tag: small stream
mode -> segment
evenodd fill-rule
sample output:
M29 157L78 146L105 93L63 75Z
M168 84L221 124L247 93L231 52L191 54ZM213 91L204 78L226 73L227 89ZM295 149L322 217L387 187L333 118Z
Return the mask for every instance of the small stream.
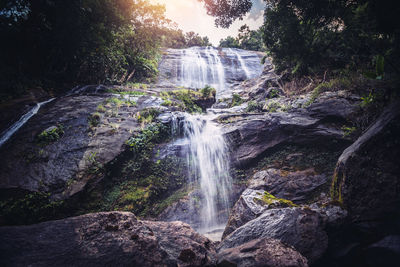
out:
M2 133L0 135L0 147L10 139L25 123L29 121L29 119L35 115L39 111L42 106L54 100L56 98L51 98L51 99L38 103L30 110L25 114L21 116L21 118Z

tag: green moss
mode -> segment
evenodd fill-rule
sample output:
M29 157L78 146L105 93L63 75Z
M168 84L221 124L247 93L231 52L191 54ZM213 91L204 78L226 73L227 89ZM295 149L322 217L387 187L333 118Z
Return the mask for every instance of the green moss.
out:
M146 93L144 92L139 91L125 90L123 88L121 88L116 89L112 89L106 90L110 93L123 95L138 96L146 95ZM138 87L137 89L139 89Z
M346 77L343 77L339 78L332 79L328 82L323 82L316 86L312 92L310 99L303 105L303 107L307 107L311 105L317 99L320 94L326 91L331 91L345 89L350 87L351 85L351 80Z
M64 133L63 126L62 124L58 124L58 125L45 130L40 133L37 137L37 143L43 146L45 146L51 143L58 141Z
M271 194L269 192L265 191L261 199L257 198L255 199L259 201L260 201L264 204L271 205L273 205L277 203L281 204L282 206L289 207L296 207L298 206L291 201L286 199L278 198L277 198Z
M345 177L338 172L335 172L332 179L332 182L330 190L331 197L333 201L338 203L339 205L343 205L343 201L341 189L341 182L344 181Z

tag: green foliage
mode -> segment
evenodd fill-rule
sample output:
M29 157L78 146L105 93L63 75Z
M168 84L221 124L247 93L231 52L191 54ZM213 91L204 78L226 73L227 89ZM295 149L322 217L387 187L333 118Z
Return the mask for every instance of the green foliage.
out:
M102 115L98 112L95 112L91 114L88 118L88 124L91 129L97 127L100 123Z
M375 57L376 66L375 68L375 72L364 72L364 76L371 79L382 80L384 76L384 57L381 55L379 55Z
M265 47L263 43L263 27L261 27L257 30L250 30L249 26L245 25L240 27L238 35L236 38L229 36L225 39L221 39L220 42L219 47L237 48L256 51L265 51ZM265 62L265 58L264 60L263 65Z
M371 91L368 95L361 97L362 102L360 103L361 107L365 108L369 106L374 103L376 97L375 96Z
M212 98L214 97L215 99L216 93L216 89L211 87L208 85L205 86L205 87L200 90L200 94L201 94L203 98Z
M99 104L96 109L98 113L99 112L102 113L106 112L106 108L101 104Z
M277 89L272 89L269 94L269 95L270 100L271 98L275 98L279 96L279 90Z
M195 46L210 46L212 45L209 40L208 36L202 37L198 34L192 31L184 34L181 29L169 28L165 28L163 29L162 30L162 45L163 47L174 48L185 48Z
M258 112L262 111L263 105L260 103L255 102L257 101L250 101L249 100L248 105L246 109L246 112Z
M353 126L354 127L343 126L342 128L343 132L343 136L346 137L352 136L357 130L357 128Z
M168 93L169 97L172 97L178 100L182 103L182 109L186 111L192 113L202 113L202 109L194 102L202 95L198 92L193 90L185 89L179 89L181 90L176 90L169 92Z
M27 224L35 223L46 220L54 219L64 205L64 201L54 201L50 199L50 194L46 193L38 192L33 192L29 193L24 193L12 194L12 197L4 199L0 201L0 217L4 220L3 223L12 224L10 225Z
M162 30L167 23L164 13L165 7L158 5L153 5L148 1L137 0L133 1L85 0L51 1L44 0L32 1L11 1L1 6L0 18L1 50L8 52L0 54L0 95L12 95L21 94L27 88L41 87L45 89L60 88L62 84L69 88L71 84L122 83L128 81L138 81L152 77L157 74L158 61L160 57L159 47L162 40ZM23 16L11 17L7 15L18 3L24 11Z
M356 69L366 65L377 53L384 55L391 55L394 61L399 61L399 33L391 24L397 20L396 12L392 10L392 5L388 2L382 2L375 0L358 0L354 1L302 0L298 1L288 0L268 0L265 13L264 34L264 41L278 71L282 71L286 69L291 69L293 75L302 75L316 71L321 72L330 68L350 67ZM375 77L382 77L383 71L383 56L377 56L376 61L376 70ZM292 40L296 40L296 45L292 45Z
M232 97L231 107L237 106L242 104L244 101L239 94L234 93Z
M138 113L136 117L137 117L138 122L147 124L150 123L154 122L160 113L160 110L155 108L147 108L145 109L144 109L139 112Z
M59 140L64 133L63 125L62 124L58 124L57 126L50 127L50 128L43 131L37 136L37 141L39 144L44 146L57 141L58 140Z

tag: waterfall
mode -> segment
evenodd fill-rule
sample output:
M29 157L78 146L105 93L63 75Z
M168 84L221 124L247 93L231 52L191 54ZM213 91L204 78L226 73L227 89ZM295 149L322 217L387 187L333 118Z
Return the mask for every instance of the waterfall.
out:
M204 232L214 229L227 222L228 212L230 204L229 197L231 190L231 178L229 172L229 160L227 150L228 149L221 130L211 119L209 115L191 115L187 114L183 122L184 127L184 135L189 145L189 152L187 156L188 164L193 175L190 179L192 184L197 184L200 186L201 198L200 208L201 223L199 231Z
M263 67L261 63L262 54L252 51L248 51L240 49L222 48L210 47L192 47L185 49L167 49L159 66L160 73L158 83L161 86L182 86L188 88L202 88L208 85L217 89L217 99L231 96L230 87L236 83L247 79L251 79L261 75Z
M239 51L229 48L229 51L233 53L235 55L239 62L242 70L245 72L246 78L247 79L251 78L252 76L252 75L248 68L247 67L245 62L242 57L238 52Z
M39 103L38 103L30 110L26 113L27 114L22 115L20 119L12 125L0 135L0 147L6 142L7 142L12 135L16 132L33 116L38 112L42 105L44 105L54 100L56 98L53 98L46 101Z

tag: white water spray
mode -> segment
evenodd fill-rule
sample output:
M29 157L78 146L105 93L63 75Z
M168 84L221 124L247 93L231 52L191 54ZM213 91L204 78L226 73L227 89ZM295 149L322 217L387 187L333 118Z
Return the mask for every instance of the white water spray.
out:
M184 133L185 137L188 141L189 146L188 161L191 171L194 175L190 178L192 183L199 184L202 197L200 202L201 209L200 214L202 223L199 230L201 232L206 232L212 229L218 228L221 224L225 224L227 220L229 205L229 198L231 190L231 178L229 174L229 160L227 150L228 149L221 130L207 115L188 115L185 116L184 125Z

